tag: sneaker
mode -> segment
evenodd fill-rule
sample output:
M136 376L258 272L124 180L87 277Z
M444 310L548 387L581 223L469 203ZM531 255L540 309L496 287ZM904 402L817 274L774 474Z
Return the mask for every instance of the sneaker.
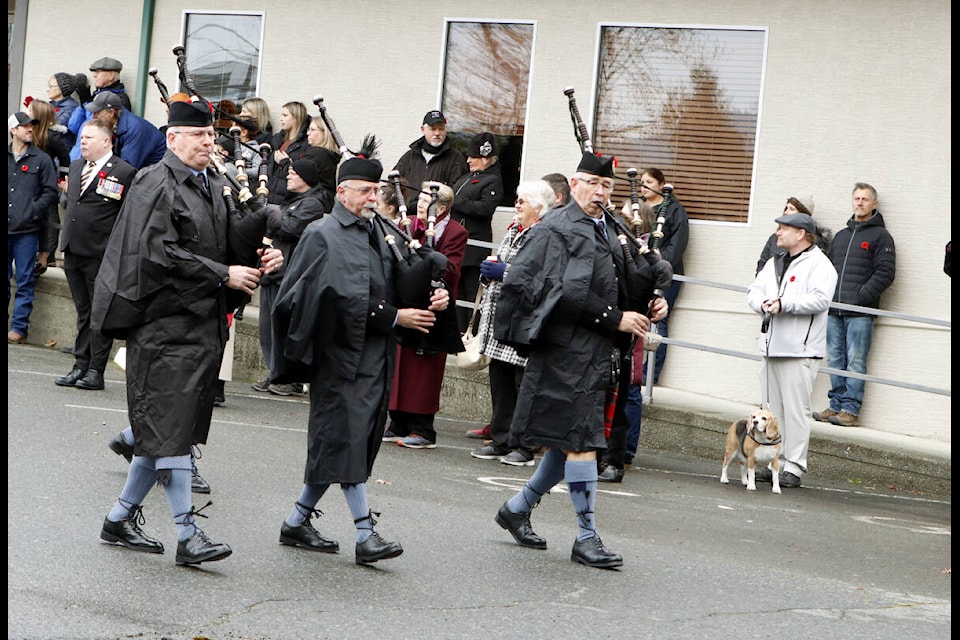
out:
M764 468L755 470L755 482L772 483L772 470L768 468ZM782 478L782 472L781 475Z
M793 473L785 471L779 473L779 483L782 488L801 488L801 478Z
M432 442L417 434L412 434L399 440L397 445L404 447L418 449L433 449L437 446L435 442Z
M398 442L404 438L404 436L401 436L391 431L388 430L384 432L382 438L382 442Z
M490 440L490 433L491 425L487 423L483 428L479 429L473 429L466 431L466 435L468 438L477 439Z
M303 385L299 383L293 383L289 384L270 384L268 387L268 391L273 394L282 396L303 395L304 391Z
M470 452L470 455L475 458L487 460L492 460L499 459L509 453L508 449L499 447L493 444L489 444Z
M268 392L270 385L270 379L265 379L252 384L251 387L252 389L259 392Z
M812 417L817 421L826 422L830 422L832 417L837 416L838 412L835 411L830 408L828 408L819 412L813 412Z
M849 427L857 426L857 416L854 415L844 410L842 410L837 414L829 418L829 422L835 425Z
M525 453L519 450L515 450L500 458L500 463L515 466L535 466L534 455Z

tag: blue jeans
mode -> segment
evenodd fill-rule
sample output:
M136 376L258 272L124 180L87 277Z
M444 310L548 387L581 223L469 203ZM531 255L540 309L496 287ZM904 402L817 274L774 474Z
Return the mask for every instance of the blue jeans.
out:
M627 429L625 463L631 463L636 455L638 448L638 443L641 429L642 411L642 389L640 385L636 384L630 384L627 402L624 408L628 425Z
M13 316L11 322L11 330L22 336L27 336L30 317L32 311L35 294L36 275L34 271L39 244L39 232L8 235L8 308L11 297L11 281L15 273L16 279L16 291L14 299Z
M875 318L871 316L839 316L831 314L828 318L827 333L827 344L828 366L831 368L865 374L867 358L871 346ZM859 415L863 400L865 381L861 379L830 375L831 387L828 394L832 411L846 411L855 416Z
M678 280L673 280L671 286L664 291L663 296L669 306L668 315L656 325L657 333L664 337L669 337L668 330L668 321L674 310L674 306L679 294L682 282ZM667 345L663 343L656 349L654 372L654 384L659 384L659 380L665 360Z

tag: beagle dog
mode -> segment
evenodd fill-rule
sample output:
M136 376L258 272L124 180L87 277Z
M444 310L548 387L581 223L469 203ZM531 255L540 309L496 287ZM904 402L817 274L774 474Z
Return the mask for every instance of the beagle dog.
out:
M755 473L758 467L763 470L768 464L772 472L773 493L780 494L781 490L779 482L779 458L782 446L780 432L776 416L768 410L758 409L747 418L734 422L727 431L725 451L720 479L720 483L729 484L727 468L737 457L744 465L741 469L741 481L749 491L756 491Z

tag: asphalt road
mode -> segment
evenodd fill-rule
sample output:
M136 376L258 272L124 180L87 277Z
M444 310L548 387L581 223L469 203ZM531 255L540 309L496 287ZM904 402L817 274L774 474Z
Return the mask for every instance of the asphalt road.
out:
M569 560L576 529L573 507L561 484L532 513L533 528L549 541L546 552L522 548L492 521L496 512L533 471L469 457L477 442L462 435L477 424L439 419L440 445L436 450L409 450L384 443L369 484L371 508L382 513L377 530L404 545L404 555L366 568L354 564L352 518L336 486L318 504L324 515L314 522L322 533L341 541L340 555L320 554L278 545L279 528L303 484L307 400L255 393L242 381L228 383L226 407L218 408L199 470L214 488L201 525L212 538L232 545L233 556L197 569L174 565L175 531L163 493L155 488L144 502L145 530L165 543L164 555L143 554L97 542L101 523L124 485L127 463L107 449L107 441L126 425L124 373L111 367L104 392L58 388L52 381L72 368L72 356L41 347L8 344L8 637L20 639L258 639L553 638L787 638L791 640L949 638L951 631L951 504L887 490L816 484L774 495L765 484L756 492L744 491L734 468L729 486L718 483L722 450L715 462L643 449L622 484L601 484L596 510L598 529L608 547L624 555L621 571L589 569ZM196 507L208 499L195 495Z

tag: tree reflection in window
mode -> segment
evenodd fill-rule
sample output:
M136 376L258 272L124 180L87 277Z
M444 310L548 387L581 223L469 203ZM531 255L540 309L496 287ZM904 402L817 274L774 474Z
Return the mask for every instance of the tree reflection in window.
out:
M501 206L513 207L519 173L527 107L534 28L530 23L470 22L449 21L447 27L441 108L448 119L448 138L453 146L465 153L469 139L478 132L489 131L497 137L504 190Z
M187 58L187 66L198 90L204 98L215 103L225 100L230 100L238 103L257 94L262 45L263 16L262 12L240 13L209 13L187 12L185 18L184 46Z
M764 30L608 26L602 28L593 146L597 152L616 156L620 167L657 167L662 170L692 219L747 222L751 190L766 37ZM614 196L615 203L628 196L626 181L619 181Z

